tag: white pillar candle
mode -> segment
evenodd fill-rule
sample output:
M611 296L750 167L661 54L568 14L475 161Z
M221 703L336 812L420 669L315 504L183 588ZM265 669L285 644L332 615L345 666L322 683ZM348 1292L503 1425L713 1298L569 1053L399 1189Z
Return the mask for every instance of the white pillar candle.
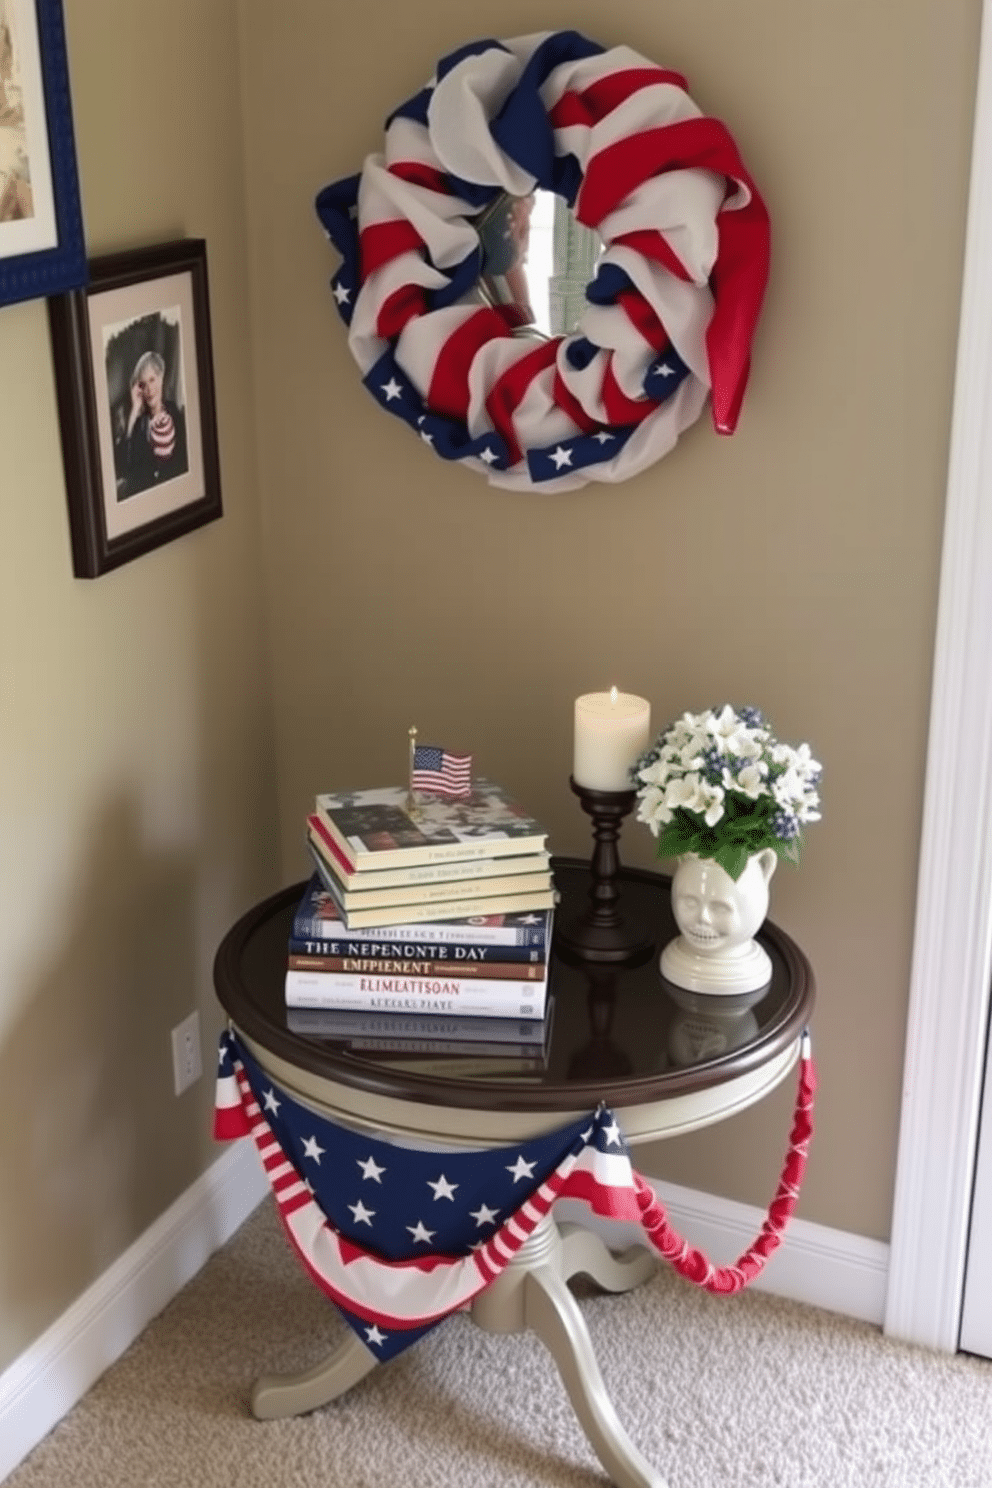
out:
M632 788L629 770L648 744L650 727L650 703L637 695L621 693L614 687L610 692L592 693L576 698L574 708L574 747L573 778L576 784L589 789L605 791L624 791Z

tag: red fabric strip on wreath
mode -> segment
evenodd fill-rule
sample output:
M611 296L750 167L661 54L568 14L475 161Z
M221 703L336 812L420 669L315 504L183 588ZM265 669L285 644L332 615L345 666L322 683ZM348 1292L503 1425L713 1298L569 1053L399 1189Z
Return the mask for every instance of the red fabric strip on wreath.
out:
M617 73L599 80L579 93L566 92L553 107L549 116L554 129L576 126L592 127L641 89L665 83L686 92L687 86L686 78L675 72L655 67L646 67Z

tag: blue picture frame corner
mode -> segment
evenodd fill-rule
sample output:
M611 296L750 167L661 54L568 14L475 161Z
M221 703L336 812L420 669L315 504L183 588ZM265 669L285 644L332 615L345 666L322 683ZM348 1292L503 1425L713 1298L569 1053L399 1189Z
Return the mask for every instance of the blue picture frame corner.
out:
M87 285L89 276L70 93L68 59L62 0L34 0L50 161L57 243L52 247L0 259L0 306L55 295Z

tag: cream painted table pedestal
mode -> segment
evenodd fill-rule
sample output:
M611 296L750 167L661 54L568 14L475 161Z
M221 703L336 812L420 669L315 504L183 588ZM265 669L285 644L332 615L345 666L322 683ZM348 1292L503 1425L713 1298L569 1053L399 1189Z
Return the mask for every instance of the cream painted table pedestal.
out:
M330 1118L388 1139L453 1148L511 1144L565 1126L604 1102L613 1110L631 1147L716 1123L753 1104L778 1086L796 1064L815 996L810 963L791 939L767 921L758 936L772 961L772 978L766 993L744 1006L727 999L682 992L661 980L656 952L636 967L577 963L552 948L550 1036L544 1070L513 1073L502 1059L494 1070L458 1075L456 1060L439 1061L437 1070L412 1070L397 1054L292 1031L282 993L290 923L305 886L297 884L255 907L232 928L217 951L214 986L233 1026L265 1071L288 1092ZM552 1209L497 1280L471 1304L476 1324L498 1334L534 1329L552 1354L580 1422L606 1471L619 1488L664 1488L664 1479L640 1454L616 1415L603 1381L580 1308L567 1282L582 1273L607 1291L622 1292L643 1282L657 1265L653 1252L639 1245L616 1255L589 1229L557 1222ZM354 1334L334 1352L301 1374L259 1379L250 1397L254 1415L268 1419L298 1414L328 1404L380 1362ZM675 934L667 877L628 868L621 875L623 908L656 928L659 947ZM582 909L588 894L588 867L576 859L555 859L555 880L563 896L559 919Z

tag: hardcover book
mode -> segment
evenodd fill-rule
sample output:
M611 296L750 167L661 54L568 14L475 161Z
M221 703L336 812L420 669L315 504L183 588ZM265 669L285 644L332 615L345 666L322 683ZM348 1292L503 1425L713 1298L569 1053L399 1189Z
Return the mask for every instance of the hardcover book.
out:
M431 961L432 960L375 958L360 956L326 956L290 953L288 958L288 968L294 970L345 973L360 973L387 976L414 976L435 978L453 976L470 980L488 979L539 982L547 979L547 964Z
M496 783L480 778L475 781L471 796L462 800L420 799L411 805L407 788L395 787L317 794L316 813L331 833L351 871L468 860L545 851L548 831L520 807Z
M549 910L493 913L473 912L469 917L439 918L433 912L429 919L413 924L398 920L385 926L351 928L346 926L335 902L318 875L314 874L308 883L294 917L291 934L294 940L312 940L325 942L322 954L372 954L365 950L342 950L341 946L353 946L361 942L389 943L389 955L423 956L425 945L520 948L538 951L543 960L551 943L552 915ZM393 947L415 945L418 949L397 952Z
M462 897L418 903L407 902L399 905L348 907L342 901L329 870L315 856L314 860L323 885L334 901L338 912L349 932L356 928L388 926L400 918L407 923L429 922L439 915L453 919L465 918L477 914L536 911L554 908L557 893L552 887L494 894L469 894Z
M547 999L547 981L531 983L506 979L435 978L313 972L288 969L285 975L285 999L287 1007L331 1008L402 1012L437 1012L447 1014L482 1015L515 1018L543 1018Z
M477 944L432 940L426 938L395 940L362 939L348 934L342 925L343 937L335 940L291 937L288 944L289 956L345 958L358 957L376 961L417 960L428 961L449 970L456 970L466 965L497 966L510 975L509 968L519 968L514 974L530 977L530 969L542 967L547 959L546 948L511 945ZM392 926L382 931L367 930L364 934L392 934Z
M349 910L353 908L395 906L401 908L407 904L437 903L442 914L444 903L451 900L552 889L553 883L550 871L517 872L515 866L518 860L514 857L503 860L503 872L497 876L479 876L469 873L455 880L401 884L384 887L367 887L362 881L363 875L354 875L351 881L359 884L358 888L347 888L338 877L334 866L312 835L308 840L308 847L318 872L339 904Z
M441 883L473 877L477 878L536 872L550 873L551 861L549 852L523 852L488 858L474 858L445 862L403 866L395 868L363 868L360 872L354 871L321 817L315 811L307 816L308 834L314 846L321 854L343 888L367 890L417 884Z

